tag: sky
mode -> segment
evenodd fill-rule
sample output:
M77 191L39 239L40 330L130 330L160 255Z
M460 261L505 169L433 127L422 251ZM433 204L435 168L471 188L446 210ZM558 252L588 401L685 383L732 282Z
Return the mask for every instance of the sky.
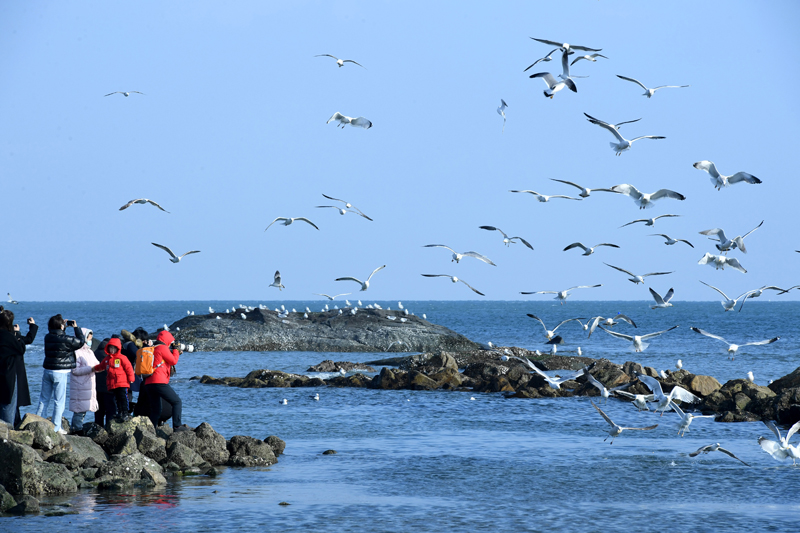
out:
M356 283L333 281L340 276L366 277L381 264L366 294L374 301L481 299L464 285L420 274L455 274L493 300L547 300L551 295L522 296L521 291L560 290L577 285L604 285L574 292L571 298L591 300L648 300L648 286L663 294L673 286L678 300L719 300L699 279L735 296L763 285L791 286L800 283L800 239L796 211L800 182L789 167L794 163L800 66L792 55L800 43L798 2L622 2L606 1L483 3L345 1L333 2L3 2L0 7L0 173L5 231L0 234L0 290L19 300L309 300L317 293L357 292ZM530 37L600 48L608 58L572 66L578 90L544 98L544 82L527 77L537 71L561 72L559 59L522 71L553 48ZM643 212L626 196L599 192L580 202L556 199L544 204L511 188L572 195L579 191L550 179L566 179L595 189L627 182L648 193L666 187L686 195L686 201L662 200ZM765 220L763 226L746 239L748 254L732 251L749 273L697 265L704 252L718 252L699 231L719 227L737 236ZM624 136L663 135L665 140L640 140L618 158L609 147L612 134L586 121L583 112L611 123L642 118L620 130ZM713 160L724 175L746 170L764 182L715 191L707 174L691 166L699 160ZM422 247L436 243L488 255L497 267L469 258L452 264L448 250ZM375 221L314 206L331 204L322 194L348 200ZM373 121L371 130L325 124L335 111ZM636 272L675 271L636 286L604 262ZM649 85L691 85L684 89L662 89L649 99L617 73ZM478 229L489 224L530 242L535 249L503 245L501 234ZM587 257L563 247L574 242L618 244ZM302 223L266 228L275 217L308 217L320 230ZM201 250L175 265L152 242L169 246L177 253ZM662 214L679 214L650 228L625 222ZM155 200L171 213L144 204L118 211L129 200L143 197ZM695 244L667 246L651 233L665 233ZM761 299L800 300L799 290L780 297L768 292ZM506 126L496 111L502 97L508 103ZM321 53L360 62L341 67ZM278 269L286 290L268 287ZM107 92L140 90L129 97Z

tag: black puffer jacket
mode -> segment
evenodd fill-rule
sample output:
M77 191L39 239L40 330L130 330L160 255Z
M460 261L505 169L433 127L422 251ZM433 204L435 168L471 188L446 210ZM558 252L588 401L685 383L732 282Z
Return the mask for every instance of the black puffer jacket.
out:
M85 344L84 335L80 328L74 327L75 336L69 336L62 330L50 330L44 339L45 359L43 364L43 368L49 370L70 370L76 368L76 360L74 352Z

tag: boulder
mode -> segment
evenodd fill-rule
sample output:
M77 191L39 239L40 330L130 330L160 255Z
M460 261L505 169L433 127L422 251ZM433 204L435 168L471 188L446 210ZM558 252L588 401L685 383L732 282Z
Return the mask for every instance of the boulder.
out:
M339 372L341 368L347 372L360 371L371 372L376 372L375 368L369 365L362 363L354 363L346 361L341 361L335 362L331 360L326 360L316 365L314 365L308 368L306 372Z
M181 469L197 466L202 464L205 462L201 456L191 448L177 441L173 441L167 445L166 452L168 462L176 463Z
M68 469L62 464L44 462L37 452L33 448L10 441L0 442L0 484L4 486L6 490L16 495L28 494L33 495L46 495L64 494L77 491L77 486Z
M435 390L438 386L437 382L420 372L415 371L411 371L410 375L410 379L409 388L413 390Z
M225 438L214 430L210 424L204 422L193 431L196 438L196 444L195 449L202 458L211 465L223 465L227 463L230 455ZM269 437L276 439L282 443L285 448L285 443L276 437ZM283 452L283 447L280 452L275 452L275 456Z
M799 367L789 374L773 381L769 386L769 387L773 392L778 393L786 389L800 388L800 367Z
M272 435L263 440L272 448L272 449L275 456L281 455L284 451L286 446L286 442L276 436Z
M330 386L354 388L366 388L370 386L373 378L365 376L364 374L358 373L357 374L345 376L337 376L326 381L326 384Z
M33 436L33 448L45 451L49 451L55 449L59 452L66 443L64 436L55 432L53 424L46 420L28 420L30 416L37 416L35 415L26 415L27 424L24 420L20 425L21 430L31 433Z
M697 396L704 397L720 389L722 385L714 378L710 376L700 375L694 375L688 384L688 390Z
M0 484L0 512L4 512L8 509L14 507L17 503L12 495Z
M166 440L157 436L155 432L149 432L146 428L138 427L135 431L133 437L135 440L138 452L153 460L158 463L162 462L167 457L166 450Z
M95 423L90 423L88 424L84 424L83 429L84 435L90 438L97 444L103 447L109 437L108 432L102 426Z
M114 455L98 469L96 476L100 488L108 490L123 490L131 485L140 486L151 486L154 479L159 480L158 484L165 484L159 481L163 479L162 468L156 462L140 453L136 452L128 455Z
M15 515L34 514L40 512L40 508L39 501L31 495L21 495L16 500L16 505L6 510L6 513Z
M464 376L456 369L448 368L444 368L428 376L436 382L437 388L448 390L452 390L461 387L464 381Z
M234 436L228 441L227 446L230 456L227 464L230 466L267 466L276 463L277 460L271 446L267 443L247 436Z
M110 424L109 435L103 446L111 455L128 455L139 452L139 443L136 438L137 429L140 435L148 433L155 435L155 430L149 418L144 416L136 416L124 422L113 422Z
M91 438L72 435L67 435L65 440L70 444L71 448L70 454L78 458L80 466L86 465L87 459L92 458L96 464L100 464L108 460L108 456L101 446L94 442Z
M405 388L407 381L407 373L399 370L393 370L385 366L378 375L373 378L369 386L374 389L389 390L397 390Z
M33 447L34 439L33 433L26 431L18 431L10 430L8 433L8 439L15 442L28 446Z

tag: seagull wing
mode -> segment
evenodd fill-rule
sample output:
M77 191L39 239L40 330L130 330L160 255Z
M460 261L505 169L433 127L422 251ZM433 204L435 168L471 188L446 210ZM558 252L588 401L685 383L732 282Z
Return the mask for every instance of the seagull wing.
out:
M547 333L547 329L543 321L538 317L532 314L528 313L527 316L536 320L539 321L545 331L545 333ZM538 293L554 292L556 291L541 291Z
M600 321L604 317L598 316L593 320L589 329L589 334L586 338L590 338L593 332L594 332L598 325Z
M373 221L373 219L372 219L361 211L361 210L354 206L351 206L351 209L364 218L368 220Z
M616 248L620 248L619 246L614 244L608 243L601 243L594 246L597 247L603 246Z
M321 55L316 55L313 57L330 57L338 61L338 58L329 54L319 54Z
M685 243L691 247L691 248L695 248L694 247L688 240L680 239L676 239L675 238L676 242L681 242Z
M600 409L593 401L591 402L594 407L600 414L603 418L608 423L613 427L616 427L616 424L604 413L602 409Z
M440 247L445 248L449 250L454 253L457 253L453 249L445 245L437 244L431 244L429 245L425 245L422 247Z
M666 85L662 86L658 86L653 88L653 91L660 90L658 89L665 88L685 88L689 87L689 85L681 86L673 86Z
M643 279L645 277L657 275L667 275L675 272L656 272L654 273L649 273L642 275Z
M163 211L169 213L169 212L164 209L164 208L154 201L147 199L149 200L145 200L149 203Z
M784 439L781 437L780 432L776 425L771 421L764 421L765 425L770 429L777 438L779 442L783 443Z
M694 457L701 454L702 453L708 453L713 446L713 444L709 445L707 445L698 449L697 451L689 453L689 457ZM722 448L718 448L719 451Z
M669 393L669 400L677 399L683 402L696 403L700 401L700 398L683 388L679 386L675 386Z
M605 386L590 374L588 373L584 373L587 379L587 382L596 387L601 393L602 394L605 390L607 393L608 389Z
M472 257L491 265L496 266L488 257L484 256L483 255L473 251L467 251L469 252L465 252L461 255L469 257Z
M663 136L645 135L646 136L642 136L636 137L630 140L631 143L641 139L663 139L667 138Z
M643 195L636 187L630 184L620 184L612 187L612 190L627 195L636 200L642 199Z
M532 64L526 68L523 72L527 71L538 63L544 60L548 60L549 62L549 57L556 51L560 48L555 48L544 57L537 60Z
M629 271L626 270L619 267L614 266L606 263L604 263L605 265L622 272L632 277L635 277L635 275Z
M709 333L699 328L693 327L689 328L699 334L715 339L725 343L726 344L730 345L730 343L726 340L720 336Z
M759 437L758 442L764 451L771 455L774 459L779 460L785 460L788 456L788 452L782 448L780 443L767 439L763 437Z
M496 227L490 226L479 226L479 229L482 229L492 231L498 231L505 237L503 238L508 238L508 237L505 232L504 232L500 229Z
M359 63L353 60L343 60L343 63L350 62L362 67L366 69L366 67L364 67Z
M750 466L750 465L739 458L731 452L721 447L718 447L717 450L718 451L723 453L741 462L746 466Z
M787 433L786 439L787 443L788 443L793 435L799 430L800 430L800 421L798 422L797 422L791 427Z
M319 230L319 228L312 222L308 219L304 217L299 217L292 219L295 220L303 221L311 225L316 229Z
M135 199L130 201L123 206L118 209L121 211L126 209L129 207L139 200L140 199Z
M513 239L518 239L527 247L532 250L533 250L533 248L531 244L527 241L521 237L513 237Z
M613 318L627 322L635 328L639 328L638 327L634 322L632 319L627 316L622 314L618 314Z
M577 318L573 318L564 320L559 323L552 331L554 332L562 325L571 321L577 321L584 320L584 318L583 317L579 317Z
M674 296L674 292L673 288L670 288L666 294L664 298L664 301L668 303L672 298Z
M633 336L631 336L623 334L609 330L606 329L601 326L597 326L601 329L612 336L615 337L625 340L629 341L633 341Z
M332 116L326 123L327 124L334 120L339 121L346 120L344 121L349 121L349 118L343 115L339 112L335 112Z
M636 373L638 379L648 387L654 395L656 400L657 399L664 397L660 382L656 379L650 376L645 375L640 373Z
M619 133L614 125L608 123L590 116L590 115L584 113L588 118L591 123L597 125L606 129L612 133L616 137L618 141L623 142L627 142Z
M646 222L649 220L647 219L638 219L631 222L627 223L622 226L620 226L620 228L637 223L642 222ZM613 191L616 192L618 191Z
M639 81L635 79L619 75L617 75L618 78L631 82L632 82L638 85L647 92L648 88L643 84Z
M156 243L150 243L159 248L160 248L165 251L173 258L177 258L177 257L170 248L167 247Z
M723 229L719 228L712 228L714 229L705 230L698 233L700 234L709 236L710 235L716 236L718 240L722 242L728 240Z
M584 251L588 251L588 248L580 242L576 242L569 245L563 249L563 251L567 251L574 248L579 247L583 249Z
M732 176L728 178L728 182L732 184L744 181L750 184L759 184L763 182L756 177L748 173L744 172L738 172Z
M564 199L577 200L581 201L583 199L579 198L576 198L563 195L551 195L550 198L560 198Z
M713 177L717 179L721 179L721 176L713 162L706 160L693 163L693 167L707 172Z
M272 221L267 227L264 231L267 231L269 227L273 224L278 221L285 221L289 219L285 217L278 217Z
M628 121L620 122L614 125L618 130L620 126L624 124L633 123L637 122L641 120L641 118L639 119Z
M276 271L274 275L274 283L278 285L282 284L281 283L281 276L279 271Z
M568 181L564 180L554 179L551 178L552 181L554 181L570 185L583 191L583 187L580 186L573 182Z
M369 276L367 280L368 281L370 281L373 275L379 271L386 267L386 265L382 265L382 266L376 268Z
M323 193L322 196L330 200L341 202L345 204L349 203L343 200L328 196Z
M569 51L565 48L562 54L562 78L568 80L570 76L569 69L569 60L568 62Z
M343 278L338 278L334 280L337 281L343 281L350 280L358 283L362 285L363 285L363 282L360 280L356 278L352 277L341 277Z
M575 286L568 289L566 290L569 291L574 289L587 288L595 288L600 287L603 285L601 284L596 284L598 285L586 286Z
M452 279L452 276L444 274L435 274L437 275L431 274L421 274L422 276L427 277L444 277Z
M742 239L746 238L747 236L753 232L758 229L762 226L764 221L762 219L762 222L757 226L745 234L746 235L741 236Z
M200 253L200 251L190 251L185 253L179 257L181 259L186 256L192 254L196 253Z
M672 408L682 419L686 416L683 410L675 403L670 400L668 404L668 407Z
M482 293L467 283L467 282L460 278L458 278L458 281L462 282L474 292L482 296L484 296L486 295Z
M651 194L650 199L653 200L657 200L661 198L671 198L679 200L685 200L686 198L685 196L677 192L667 189L659 189L659 190Z
M350 123L353 126L361 127L365 129L368 129L372 127L372 122L367 119L363 117L358 117L351 120Z
M651 426L639 428L640 427L624 427L620 426L620 429L625 430L651 430L655 429L659 426L657 424Z
M775 338L759 341L742 344L738 345L741 347L746 346L757 346L770 344L775 342L781 338L779 337L775 337Z
M701 281L702 280L697 280L701 283L715 290L723 296L726 300L730 299L725 293L718 288L716 287Z
M727 258L726 263L726 264L735 269L743 273L747 273L746 269L742 266L738 259L734 258Z
M551 87L555 85L557 81L554 76L550 73L546 72L537 73L528 77L533 78L543 78L546 83Z
M651 338L653 338L661 335L667 332L675 329L679 327L678 325L668 328L669 329L641 336L641 339L644 340Z
M665 304L665 300L655 291L651 288L649 288L649 290L656 303L659 305L661 305Z

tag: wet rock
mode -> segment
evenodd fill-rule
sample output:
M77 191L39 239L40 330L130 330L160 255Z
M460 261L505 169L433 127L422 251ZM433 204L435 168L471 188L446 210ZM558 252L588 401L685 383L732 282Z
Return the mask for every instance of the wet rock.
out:
M434 373L429 376L429 377L436 382L437 388L448 390L452 390L461 387L464 382L464 376L456 369L448 368L444 368Z
M330 449L323 452L322 451L322 455L334 455L338 453L335 450L331 449Z
M341 361L335 362L331 360L326 360L307 369L307 372L323 372L327 373L332 372L339 372L341 368L347 372L362 371L373 373L377 371L372 366L362 363L354 363L346 361Z
M227 443L224 437L218 433L214 431L211 425L204 422L193 431L196 439L195 451L207 462L211 465L222 465L226 464L229 458L230 454L227 449ZM281 442L277 437L273 437Z
M154 479L158 480L163 479L162 467L151 459L140 453L136 452L128 455L115 455L98 469L96 478L99 483L98 487L107 490L122 490L130 486L151 486Z
M84 435L92 439L97 445L103 446L108 439L109 435L107 431L101 426L95 423L90 423L88 424L84 424Z
M263 440L272 448L273 452L276 457L284 452L286 445L285 441L276 436L272 435Z
M6 513L16 515L35 514L40 512L40 508L39 501L31 495L21 495L16 498L16 505L6 510Z
M230 466L267 466L276 463L277 460L271 446L265 442L246 436L234 436L228 442L227 446L230 456L227 464Z
M800 420L800 387L792 388L777 389L780 391L776 396L772 405L774 418L779 424L791 425ZM770 390L775 390L771 386Z
M720 389L722 385L714 378L710 376L700 375L695 375L690 381L688 385L688 390L693 393L701 397L703 397L713 393Z
M408 383L408 376L406 372L391 369L387 367L384 367L379 374L372 379L371 384L371 388L385 390L397 390L406 388L406 384Z
M102 447L100 446L90 438L73 435L67 435L66 439L71 448L69 454L75 457L78 465L84 467L89 462L96 464L100 464L108 460L108 456Z
M8 433L8 439L15 442L28 446L33 447L34 439L33 433L26 431L18 431L10 430Z
M784 390L789 389L800 388L800 367L799 367L789 374L773 381L768 387L775 393L779 393Z
M14 507L17 503L12 495L0 484L0 512L4 512L8 509Z
M140 435L144 433L148 433L155 434L155 430L149 418L144 416L138 416L121 423L113 421L110 425L109 437L104 444L104 448L112 455L129 455L139 452L139 444L136 438L137 429Z
M154 432L150 432L148 428L137 427L134 433L133 437L135 441L138 452L158 463L162 462L167 457L166 450L166 441Z
M420 372L412 371L410 374L410 383L409 387L413 390L435 390L438 386L437 382Z
M507 376L494 376L487 381L483 381L479 387L475 389L475 392L516 392L509 382Z
M524 363L515 360L511 360L507 362L495 361L486 361L470 363L464 369L463 374L469 377L486 381L499 376L505 376L511 368L520 367L526 372Z
M49 451L62 446L66 443L64 436L56 433L53 424L46 420L29 420L33 417L40 418L35 415L28 414L20 425L20 429L33 434L33 448L45 451Z
M166 450L167 460L178 465L182 469L197 466L204 462L203 458L191 448L179 442L173 441L169 445L168 443Z
M357 374L345 376L338 376L326 381L326 384L330 386L354 388L368 388L371 384L373 378L357 373Z
M74 492L77 487L68 469L62 464L44 462L37 452L33 448L10 441L0 442L0 472L0 483L10 492L15 495L24 494L39 495L46 494L50 495Z

